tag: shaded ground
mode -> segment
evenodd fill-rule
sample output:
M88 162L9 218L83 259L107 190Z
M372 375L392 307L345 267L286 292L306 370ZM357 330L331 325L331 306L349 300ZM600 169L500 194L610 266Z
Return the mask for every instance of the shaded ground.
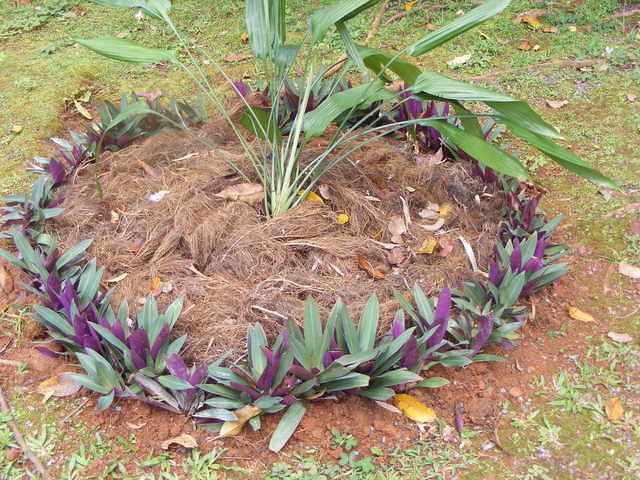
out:
M274 479L345 478L465 478L562 479L567 478L630 479L640 476L639 390L640 286L617 274L616 263L622 260L640 266L640 239L629 227L639 219L637 210L622 208L640 201L640 157L636 151L640 136L640 101L629 100L640 95L638 15L603 21L633 3L588 0L556 4L574 6L572 11L555 6L541 21L558 29L557 33L546 33L512 22L518 13L545 6L545 2L515 1L503 16L445 47L425 61L431 68L461 77L499 72L486 83L531 102L564 133L573 150L621 183L622 193L600 192L524 149L524 157L551 191L545 202L546 211L568 215L560 236L574 248L570 274L555 288L535 298L537 318L525 329L522 348L506 353L506 365L480 365L447 375L457 382L436 392L421 393L422 399L432 404L444 423L425 431L355 398L337 408L317 406L281 456L265 454L267 429L221 444L202 438L202 453L149 451L164 433L154 429L156 415L118 405L113 415L95 415L94 398L74 398L70 403L52 399L43 407L33 391L34 384L46 375L33 366L25 371L0 369L0 374L13 396L12 405L34 451L64 478L186 478L245 478L257 470ZM94 98L113 98L119 88L150 89L158 85L175 94L188 89L177 73L145 70L105 61L73 46L61 46L43 57L39 49L78 35L125 32L130 39L171 46L162 32L134 22L129 14L109 12L87 3L55 17L38 30L0 40L0 150L3 192L14 191L23 181L17 166L42 149L41 139L58 132L64 97L80 97L89 90ZM199 10L196 0L176 6L177 23L185 22L201 44L215 44L220 56L247 49L240 40L242 3L221 1L217 12ZM392 22L371 43L394 46L398 39L420 34L427 22L438 24L474 3L457 1L432 11L429 2L417 2L414 12ZM0 418L0 478L21 478L25 467L13 458L12 441L4 420ZM464 447L451 432L453 401L462 395L475 400L467 404ZM19 310L4 312L0 327L3 337L21 333L30 324ZM592 67L552 66L526 70L517 69L549 60L595 59ZM594 314L598 323L583 323L567 318L566 309L569 304ZM618 396L625 412L620 421L608 421L603 405ZM445 62L463 54L472 54L467 63L453 71ZM608 332L629 333L634 340L629 344L617 343L607 337ZM418 440L394 452L394 435ZM134 429L117 423L122 416L135 427L150 417L149 425ZM547 107L547 100L568 100L561 110ZM18 137L6 133L16 123L25 127ZM394 2L383 23L403 9ZM540 50L517 50L526 39ZM242 74L249 64L229 65ZM363 20L360 36L365 37L369 24ZM0 13L9 18L10 6L1 6ZM176 425L166 435L178 432L185 425ZM79 441L70 451L68 438ZM363 417L361 422L352 422L351 415ZM71 414L63 428L58 423Z

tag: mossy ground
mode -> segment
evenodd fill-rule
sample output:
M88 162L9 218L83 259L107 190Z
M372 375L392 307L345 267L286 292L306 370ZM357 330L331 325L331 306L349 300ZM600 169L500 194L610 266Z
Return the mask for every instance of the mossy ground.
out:
M522 156L550 190L544 207L551 213L564 213L568 216L562 235L574 248L586 248L588 253L575 259L573 270L587 269L593 261L640 263L640 241L629 233L632 212L618 218L608 214L637 200L640 187L640 99L632 102L629 95L640 97L640 33L633 17L604 21L631 3L611 0L559 1L559 5L577 4L572 11L555 6L542 20L545 26L556 26L557 33L546 33L513 21L517 14L536 8L547 8L546 2L515 0L504 14L421 59L423 66L460 78L497 72L486 84L532 103L551 123L559 127L573 151L619 182L623 193L603 191L565 172L525 147ZM288 465L275 465L268 477L274 479L352 478L357 479L451 478L457 471L460 478L532 479L609 478L631 479L640 477L640 394L638 390L640 319L634 299L626 294L632 286L614 272L611 294L603 295L601 278L596 278L575 296L581 308L598 312L607 329L633 335L634 343L624 346L607 339L599 328L574 322L552 334L575 335L593 331L579 346L557 354L575 359L574 366L535 381L535 393L523 403L504 403L502 427L497 432L506 453L494 448L484 451L488 435L468 432L465 449L453 449L436 435L432 443L385 458L386 468L374 473L365 459L336 466L303 453ZM108 10L90 3L74 2L74 7L46 19L39 28L0 39L0 195L26 188L30 179L21 171L31 156L43 153L47 137L65 134L61 118L65 111L80 124L82 117L74 112L73 101L91 93L91 101L115 98L121 92L161 89L168 93L189 98L194 91L182 72L130 66L101 58L73 44L72 38L116 34L153 46L176 48L175 41L152 21L137 22L130 10ZM61 456L64 441L55 426L84 401L49 401L43 408L34 394L16 394L11 403L19 424L29 428L29 444L45 461L63 462L64 479L84 479L92 463L108 458L111 441L127 446L137 461L136 471L125 471L123 462L114 459L97 478L142 478L154 466L158 476L145 478L244 478L248 473L226 469L217 460L219 452L197 453L183 465L175 465L168 454L151 455L136 450L135 438L97 437L82 424L74 424L71 431L78 446L72 456ZM210 47L217 59L249 50L241 40L243 2L187 0L174 5L174 18L197 46ZM418 1L410 13L379 30L371 45L397 48L422 35L428 22L439 25L477 3L471 0L445 2L443 8L431 9L432 2ZM15 9L10 1L0 6L0 22L21 26L40 9L63 1L47 0ZM2 454L13 444L6 422L0 417L0 478L27 478L25 472ZM518 69L545 61L597 59L596 66L580 69L559 65L533 70ZM622 420L611 423L604 412L604 402L617 395L626 409ZM366 37L372 16L363 16L352 24L356 41ZM226 65L235 75L256 78L250 62ZM290 1L288 14L300 18L313 7L307 2ZM382 23L403 10L403 3L393 1ZM446 61L470 53L470 61L454 69ZM545 100L567 100L569 104L559 110L548 108ZM332 32L321 48L330 52L339 40ZM15 317L0 319L3 330L21 324ZM517 47L526 40L540 49L524 51ZM9 132L14 124L24 127L19 135ZM302 35L302 22L294 35Z

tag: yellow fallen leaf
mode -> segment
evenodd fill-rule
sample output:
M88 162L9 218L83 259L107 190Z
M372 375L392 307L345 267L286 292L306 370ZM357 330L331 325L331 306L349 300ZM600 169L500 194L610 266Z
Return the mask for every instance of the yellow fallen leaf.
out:
M525 23L529 25L533 28L536 29L540 28L542 24L541 23L538 19L537 16L531 15L525 15L520 18L521 23Z
M109 279L106 280L106 283L117 283L125 279L128 275L127 271L113 278Z
M616 396L608 401L605 405L605 410L607 417L610 421L617 421L621 419L624 413L624 409L620 401Z
M22 132L23 128L21 125L15 125L11 127L11 132L15 134L18 134Z
M421 254L432 254L437 246L438 242L436 238L432 236L427 236L423 241L421 246L416 253Z
M234 413L238 420L234 421L226 421L221 428L217 438L223 438L236 435L240 433L244 425L252 418L260 414L262 411L261 409L252 405L247 405L234 411Z
M74 100L74 105L77 111L85 118L89 120L92 120L93 118L90 112L76 100Z
M381 240L384 232L383 230L379 230L378 233L377 231L373 237L374 240L379 241Z
M36 391L44 396L43 403L53 396L60 397L64 397L72 395L78 392L81 386L75 382L67 375L63 373L52 377L40 383L37 388Z
M577 32L577 27L575 26L571 26L568 28L570 32Z
M414 193L416 190L416 189L410 186L405 186L405 190L410 193Z
M444 217L445 216L449 214L453 209L453 207L451 204L447 203L444 204L439 207L439 215Z
M435 411L410 395L404 394L398 394L393 396L396 407L401 410L406 417L419 423L433 422L437 417Z
M150 290L151 292L155 292L158 288L161 283L161 281L160 277L153 277L150 284Z
M246 32L242 32L240 35L240 39L242 43L247 43L249 39L249 37L247 33Z
M596 322L596 319L592 315L572 306L568 306L568 313L571 318L584 322Z
M416 2L417 1L409 1L411 2L406 2L404 3L404 7L405 11L411 11L413 8Z
M338 214L336 218L338 224L344 224L348 223L350 219L349 215L345 214Z
M304 199L305 202L309 201L313 202L324 203L324 200L319 195L314 192L310 191L310 193L309 191ZM304 195L305 190L299 190L297 195L300 196Z

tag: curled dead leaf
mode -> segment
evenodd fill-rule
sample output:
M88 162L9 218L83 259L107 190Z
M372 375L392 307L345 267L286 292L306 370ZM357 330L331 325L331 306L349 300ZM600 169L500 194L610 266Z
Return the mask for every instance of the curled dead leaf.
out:
M138 424L127 422L126 425L129 428L133 430L138 430L144 427L147 423L147 422L142 423Z
M439 239L439 249L436 254L439 257L443 258L448 256L452 251L454 247L455 241L448 237L443 237Z
M309 191L303 201L306 202L311 202L324 203L324 202L321 196L312 191ZM299 196L305 195L304 194L304 190L299 190L297 194Z
M393 397L396 406L406 417L419 423L433 422L437 417L435 411L412 396L407 394L398 394Z
M432 232L434 232L440 229L444 226L445 222L444 218L440 217L434 224L428 225L420 224L421 227L426 230Z
M538 18L549 13L549 9L534 9L532 10L526 11L522 13L515 18L515 23L528 23L527 20L534 19L539 22Z
M533 47L533 45L527 40L523 42L517 47L517 49L523 51L530 51Z
M169 446L173 444L176 444L189 449L197 448L198 444L195 438L188 434L181 434L181 435L168 439L161 443L161 449L168 450Z
M21 133L23 131L23 127L20 125L15 125L10 128L11 133L16 134L16 135Z
M626 263L619 263L618 268L618 272L622 275L626 276L633 279L640 279L640 268Z
M558 30L557 27L551 26L547 26L542 29L543 34L544 33L557 33Z
M318 191L321 197L326 200L331 200L332 198L331 191L329 185L325 184L320 184L318 187Z
M569 104L570 103L566 100L545 100L546 104L551 108L555 109L559 109Z
M630 334L624 333L608 332L607 336L614 341L618 343L630 343L634 340L633 339Z
M241 432L244 425L252 418L260 414L262 411L261 409L252 405L247 405L234 411L237 421L225 421L221 428L217 438L223 438L236 435Z
M243 183L227 187L214 196L227 200L236 201L241 201L251 205L261 202L264 198L264 190L262 185L257 183Z
M382 408L396 414L402 414L402 411L396 407L386 402L376 400L375 403Z
M534 29L539 29L542 25L537 16L533 15L526 15L519 17L520 19L520 23L528 24L529 25Z
M391 242L399 244L403 243L402 235L407 232L405 221L401 215L393 215L390 220L387 227L391 235Z
M446 204L441 205L438 212L440 216L444 217L446 216L453 211L453 207L454 206L449 203L444 203Z
M58 397L65 397L70 396L78 392L81 387L82 386L74 382L67 374L63 373L45 380L39 384L36 390L39 393L43 395L43 403L53 396Z
M365 258L363 255L358 255L358 263L361 269L365 270L369 275L375 279L381 279L386 278L384 274L374 269L371 265Z
M610 421L617 421L621 419L624 413L624 409L618 397L614 397L607 401L605 405L605 410L607 417Z
M592 315L572 306L568 306L568 313L570 317L576 320L589 323L590 322L596 322L596 319Z
M106 283L117 283L125 279L128 275L127 271L113 278L109 279L106 280Z

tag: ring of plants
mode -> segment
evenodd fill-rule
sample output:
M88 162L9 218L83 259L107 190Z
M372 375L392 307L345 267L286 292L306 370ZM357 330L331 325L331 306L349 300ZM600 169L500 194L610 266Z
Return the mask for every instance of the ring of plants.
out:
M211 57L208 63L229 81L237 105L234 109L214 88L196 56L171 21L169 0L93 0L108 7L132 7L165 24L181 43L185 54L151 48L115 37L77 41L94 51L119 60L141 64L168 62L187 71L216 111L242 154L235 154L203 132L206 108L170 99L166 105L159 92L123 96L119 105L107 103L100 108L100 120L69 140L53 139L59 152L49 158L36 158L31 171L39 175L30 193L5 198L2 237L13 240L17 255L0 249L0 255L29 277L24 287L41 299L33 314L51 336L38 349L46 355L74 355L85 373L71 375L76 382L100 394L99 409L107 409L116 398L134 399L194 418L197 424L222 436L236 435L246 423L259 429L261 415L285 410L268 447L278 452L293 434L310 403L355 394L383 402L414 387L437 388L448 380L428 374L432 366L462 367L473 362L501 360L483 352L488 345L512 345L529 314L522 301L563 276L568 266L557 261L568 251L550 238L561 219L546 220L539 206L542 195L508 145L496 146L506 128L568 169L594 182L615 188L615 184L553 141L559 134L524 103L492 91L421 70L400 56L419 56L503 11L509 1L489 0L396 54L357 45L349 35L348 21L379 2L375 0L341 0L310 15L308 31L297 45L285 43L285 0L246 0L246 23L253 53L263 67L262 89L232 81ZM480 183L482 188L470 197L472 205L491 200L501 218L491 258L482 258L489 271L482 273L472 247L464 237L459 238L473 267L472 281L458 282L458 288L442 287L437 295L428 295L416 281L408 295L397 289L394 294L400 307L390 319L381 319L381 306L375 293L365 304L358 322L353 320L345 304L339 299L327 313L308 296L300 328L289 312L264 311L277 317L280 333L270 336L259 322L248 328L244 352L228 352L211 363L186 363L198 355L188 353L187 337L171 334L184 307L180 297L161 312L156 297L172 293L155 281L139 312L130 311L127 297L114 309L115 284L126 278L104 279L105 269L86 257L93 241L88 238L64 250L48 226L65 224L64 205L74 198L92 198L100 206L105 225L118 222L126 207L103 208L111 201L102 158L109 151L106 162L126 164L127 145L146 136L144 144L178 139L167 128L179 129L181 141L205 144L206 153L216 157L222 197L229 205L282 230L281 220L297 214L331 216L333 224L356 223L355 215L331 211L331 174L357 169L356 152L408 144L422 172L451 167L467 182ZM404 242L412 220L408 202L401 195L400 211L372 241L395 269L412 262L418 255L433 256L451 249L441 234L454 205L422 203L418 223L426 237L411 250ZM315 68L322 39L334 25L344 44L348 60L339 73L329 76L335 65ZM357 261L367 282L383 281L385 275L360 254ZM287 246L315 250L323 247L288 238ZM137 162L148 177L162 177L151 164ZM419 176L414 186L405 185L405 195L421 194ZM150 202L160 202L169 191L159 191ZM293 65L301 66L303 76L292 77ZM195 279L207 276L190 264ZM208 256L214 244L200 245ZM62 351L50 349L47 343L62 345ZM96 187L87 190L88 178ZM340 275L340 267L328 263ZM485 104L472 113L473 105Z

